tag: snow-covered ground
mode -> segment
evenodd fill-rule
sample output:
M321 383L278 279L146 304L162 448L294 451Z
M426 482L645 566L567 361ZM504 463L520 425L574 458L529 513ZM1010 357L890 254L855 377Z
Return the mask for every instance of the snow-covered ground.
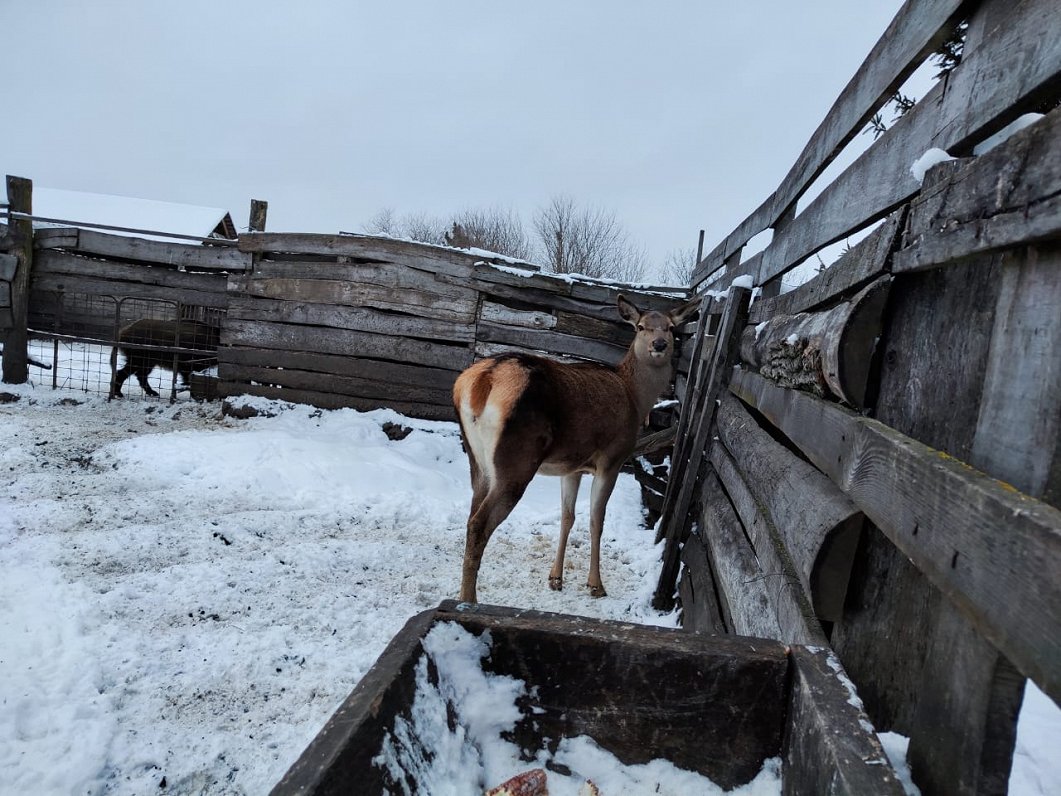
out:
M118 401L67 391L3 385L22 399L0 407L0 794L152 793L165 780L167 793L264 793L277 781L410 615L457 595L470 488L456 425L409 420L385 409L365 414L270 403L279 416L237 420L220 416L217 404ZM588 561L586 485L569 549L567 588L553 593L546 582L559 524L559 481L540 477L490 544L479 580L480 601L649 623L675 624L648 607L658 555L643 523L637 483L623 475L609 506L601 566L609 597L594 600L583 587ZM381 428L387 420L416 428L402 441L390 441Z
M324 412L308 407L245 399L277 415L240 420L221 416L217 404L106 399L73 391L2 385L21 400L0 406L0 765L0 794L265 793L283 774L409 616L457 593L470 488L456 424L409 420L387 410ZM489 545L478 585L482 602L673 626L676 617L659 615L648 606L660 556L644 523L634 479L623 475L609 506L601 566L609 597L593 600L586 590L588 485L583 488L567 560L566 589L555 593L545 585L559 527L559 481L539 477ZM1061 776L1052 752L1061 736L1056 707L1044 697L1025 710L1013 781L1023 795L1058 792ZM392 442L381 429L389 420L415 429L407 438Z

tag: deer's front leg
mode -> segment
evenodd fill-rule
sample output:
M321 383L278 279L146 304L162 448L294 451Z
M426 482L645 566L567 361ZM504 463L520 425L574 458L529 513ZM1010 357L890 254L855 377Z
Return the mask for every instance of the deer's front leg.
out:
M563 569L569 533L573 525L575 516L575 505L582 473L576 472L563 477L561 483L561 523L560 534L556 556L549 577L549 585L551 589L559 591L563 586Z
M595 475L592 486L591 495L591 511L590 520L591 550L589 575L587 584L592 597L606 597L606 592L601 579L599 567L600 559L600 544L604 521L606 505L614 488L619 472L619 466L614 469Z

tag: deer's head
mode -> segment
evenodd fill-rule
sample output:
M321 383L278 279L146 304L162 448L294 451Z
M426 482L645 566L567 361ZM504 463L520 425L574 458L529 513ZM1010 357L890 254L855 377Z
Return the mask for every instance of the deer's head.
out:
M636 335L631 348L636 359L647 364L658 365L666 365L670 363L674 347L674 329L697 311L700 305L700 299L694 299L668 312L662 312L651 310L643 312L621 294L618 298L618 307L621 316L635 327Z

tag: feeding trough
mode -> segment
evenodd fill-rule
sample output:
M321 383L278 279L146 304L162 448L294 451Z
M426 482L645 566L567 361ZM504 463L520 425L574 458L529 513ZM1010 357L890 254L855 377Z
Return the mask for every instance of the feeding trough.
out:
M604 757L641 774L653 766L705 777L727 790L780 772L779 793L903 794L862 707L835 657L825 649L786 646L776 641L728 636L718 637L609 621L448 601L411 619L274 789L272 794L431 793L453 777L467 778L469 787L449 792L481 793L515 775L541 768L549 778L550 792L560 792ZM510 751L492 762L485 734ZM618 796L602 785L601 796Z

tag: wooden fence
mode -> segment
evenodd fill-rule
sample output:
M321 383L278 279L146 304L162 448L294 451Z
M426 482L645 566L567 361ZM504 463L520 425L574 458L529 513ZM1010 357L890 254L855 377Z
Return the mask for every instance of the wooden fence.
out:
M1061 695L1061 235L1061 15L1051 0L965 2L909 0L843 92L776 191L699 263L694 278L698 288L726 288L745 273L762 293L753 304L748 288L730 287L719 327L697 333L689 378L681 384L682 407L659 533L667 541L655 601L662 607L679 600L689 630L753 635L834 647L878 728L908 735L914 778L926 795L1006 793L1025 677L1057 701ZM915 68L965 19L969 24L961 63L815 199L796 213L798 197ZM816 251L874 222L878 227L811 282L779 296L780 278ZM1017 117L1038 108L1046 115L985 154L971 156L976 145ZM918 184L910 166L931 147L944 148L959 159L938 165ZM768 248L741 262L743 245L766 228L774 231Z
M621 292L645 308L670 308L688 292L683 288L640 289L629 285L539 273L537 267L493 255L369 236L249 233L235 241L163 242L84 228L61 227L25 232L31 243L0 259L0 300L22 297L23 306L6 310L9 329L19 311L24 335L111 344L122 325L142 317L191 318L219 327L218 392L222 395L251 394L325 407L392 408L415 417L453 419L451 389L457 374L479 357L507 351L531 351L617 363L633 336L619 317L615 301ZM29 224L29 182L11 178L24 194L25 208L11 226ZM5 347L5 368L15 360L18 345ZM25 284L8 284L16 272ZM15 269L20 256L30 267ZM15 250L13 234L8 236L8 248Z

